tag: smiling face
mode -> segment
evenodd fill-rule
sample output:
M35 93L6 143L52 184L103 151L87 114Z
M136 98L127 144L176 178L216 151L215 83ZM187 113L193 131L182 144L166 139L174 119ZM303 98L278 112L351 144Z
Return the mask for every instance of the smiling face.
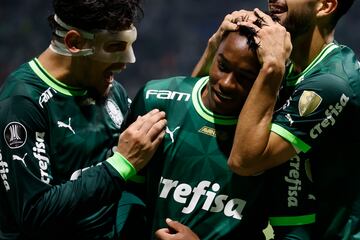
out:
M251 51L247 42L247 38L239 34L239 32L230 32L226 38L221 42L211 67L209 75L210 75L209 81L205 89L202 94L202 99L205 106L210 110L218 114L235 116L239 114L249 92L259 72L260 66L255 52Z
M308 32L315 25L316 15L316 7L319 2L318 0L268 0L269 11L276 15L280 19L280 23L284 26L291 35L292 39L302 35L303 34Z

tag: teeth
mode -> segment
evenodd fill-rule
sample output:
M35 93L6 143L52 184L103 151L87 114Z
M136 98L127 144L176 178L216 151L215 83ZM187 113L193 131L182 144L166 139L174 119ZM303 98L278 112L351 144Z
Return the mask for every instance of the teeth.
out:
M231 100L232 98L224 95L220 93L218 93L219 96L227 100Z
M122 72L123 69L119 69L111 71L114 73L118 73Z

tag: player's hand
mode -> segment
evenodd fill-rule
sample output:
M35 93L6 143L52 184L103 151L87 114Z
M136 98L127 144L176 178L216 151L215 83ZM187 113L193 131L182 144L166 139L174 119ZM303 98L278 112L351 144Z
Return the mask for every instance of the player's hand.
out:
M251 15L252 11L242 10L238 10L240 11L233 11L231 14L227 14L218 29L212 36L209 40L208 44L210 49L214 51L215 52L220 44L224 32L229 31L234 31L238 29L239 27L239 23L242 21L251 21L251 20L255 21L256 17L252 14Z
M268 15L256 8L253 12L248 15L254 15L250 18L257 17L257 24L255 24L253 20L249 21L242 21L238 23L238 24L250 27L256 31L257 35L255 38L256 43L259 45L257 52L259 60L262 65L269 64L274 67L280 67L284 68L286 62L290 56L292 48L290 33L286 31L285 27L284 27L274 20Z
M155 235L158 240L199 240L200 238L188 227L178 222L179 221L174 221L168 218L165 220L169 227L160 229L155 232Z
M156 109L155 109L142 116L138 117L136 121L131 124L126 130L121 133L118 142L117 151L123 155L135 168L138 171L144 167L147 164L154 154L159 145L163 139L165 134L165 129L167 122L165 118L165 113Z

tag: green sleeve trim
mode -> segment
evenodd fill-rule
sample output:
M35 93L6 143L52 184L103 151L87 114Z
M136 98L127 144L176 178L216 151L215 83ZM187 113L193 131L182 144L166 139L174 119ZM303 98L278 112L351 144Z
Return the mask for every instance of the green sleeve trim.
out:
M271 131L272 131L279 135L288 141L303 152L305 153L311 149L311 147L300 139L284 128L279 125L272 123L271 126Z
M136 170L132 164L121 154L119 152L115 152L114 155L106 160L111 166L115 168L118 172L124 179L126 181L130 178L136 175Z
M316 214L315 213L313 214L298 216L294 216L288 217L289 216L283 217L270 217L269 220L271 225L274 226L297 226L302 225L315 223Z
M129 178L128 179L133 182L138 183L145 183L145 177L143 176L137 175L135 175Z

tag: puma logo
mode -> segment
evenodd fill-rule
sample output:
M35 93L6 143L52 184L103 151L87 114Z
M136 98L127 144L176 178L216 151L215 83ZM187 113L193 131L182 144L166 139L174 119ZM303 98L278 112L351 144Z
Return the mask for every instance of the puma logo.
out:
M69 117L68 122L70 123L66 124L64 122L58 121L57 123L59 128L68 128L74 135L75 133L75 132L71 126L71 117Z
M171 130L167 127L166 128L166 134L167 132L170 136L172 143L174 142L174 136L173 136L175 131L181 127L179 126L177 126L173 131L169 131Z
M291 127L294 122L292 119L290 114L286 114L285 117L289 120L290 124Z
M12 156L13 160L15 160L22 161L25 166L27 167L27 166L24 160L27 155L27 154L26 152L22 158L16 155L14 155Z

